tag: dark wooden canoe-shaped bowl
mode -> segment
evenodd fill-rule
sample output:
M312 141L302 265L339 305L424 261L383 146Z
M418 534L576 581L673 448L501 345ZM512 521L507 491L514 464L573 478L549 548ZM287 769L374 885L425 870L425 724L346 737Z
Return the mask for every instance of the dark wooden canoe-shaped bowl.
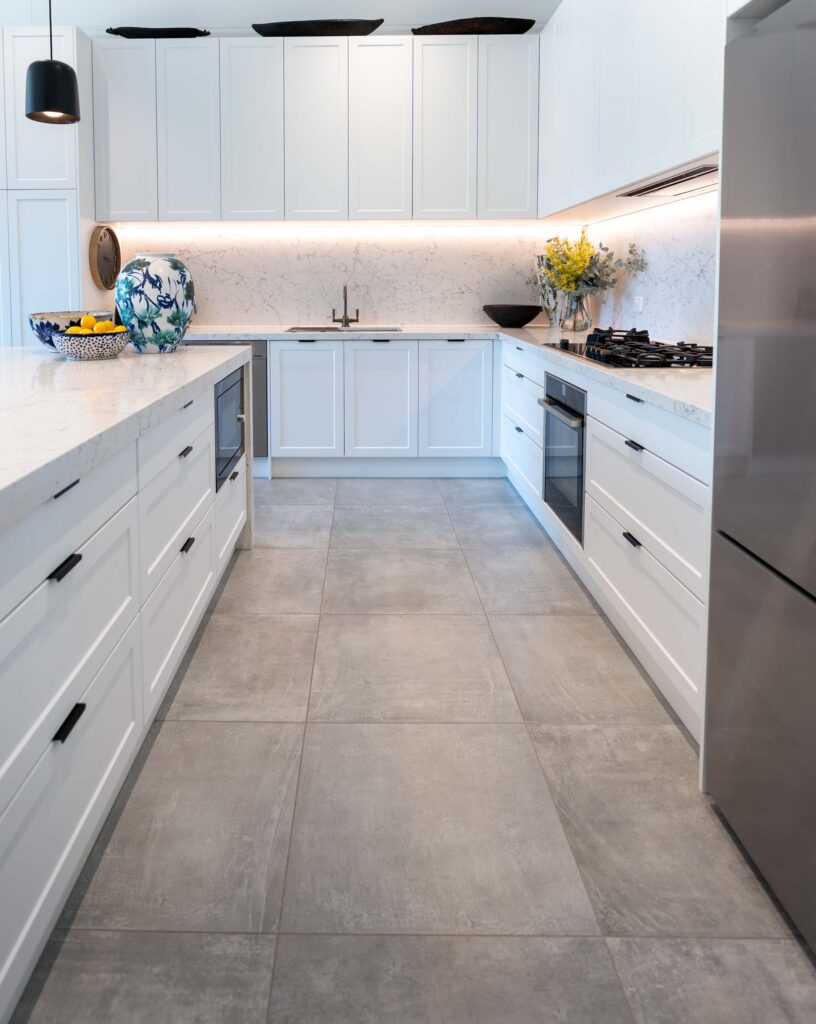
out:
M523 34L529 31L535 23L534 19L503 17L477 17L473 18L458 19L427 25L412 29L413 35L446 35L469 34Z
M317 20L289 21L265 23L253 23L252 27L255 32L264 37L306 37L329 36L365 36L372 33L383 24L383 19L319 19Z

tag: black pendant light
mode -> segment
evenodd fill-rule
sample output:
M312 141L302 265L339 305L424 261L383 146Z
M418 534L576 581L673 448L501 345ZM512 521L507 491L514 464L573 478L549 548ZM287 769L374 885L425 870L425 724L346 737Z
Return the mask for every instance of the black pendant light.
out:
M48 60L35 61L27 68L26 91L26 116L35 121L51 124L71 124L80 121L79 93L76 73L72 67L64 62L53 59L53 33L51 7L51 0L49 0L49 36L50 56Z

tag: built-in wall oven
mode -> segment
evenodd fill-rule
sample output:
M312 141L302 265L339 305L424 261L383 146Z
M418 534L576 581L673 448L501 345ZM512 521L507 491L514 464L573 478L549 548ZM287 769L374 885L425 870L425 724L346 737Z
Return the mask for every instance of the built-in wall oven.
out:
M586 392L550 374L546 374L545 397L538 402L545 410L544 443L543 496L545 502L579 542L583 543Z
M235 371L215 385L215 444L216 448L215 471L217 492L229 477L245 451L245 429L243 367Z

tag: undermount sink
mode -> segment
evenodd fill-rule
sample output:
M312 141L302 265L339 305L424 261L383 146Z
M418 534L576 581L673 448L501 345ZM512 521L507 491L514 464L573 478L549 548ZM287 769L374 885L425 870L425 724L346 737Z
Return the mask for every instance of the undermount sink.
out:
M404 328L393 326L369 326L353 324L348 327L333 325L307 326L294 326L287 329L287 333L342 333L346 332L367 333L394 333L401 332Z

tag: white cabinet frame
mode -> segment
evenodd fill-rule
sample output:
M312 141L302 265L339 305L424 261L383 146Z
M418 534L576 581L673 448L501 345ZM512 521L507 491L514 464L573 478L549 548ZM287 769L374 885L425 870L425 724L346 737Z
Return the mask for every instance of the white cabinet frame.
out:
M492 452L493 390L493 340L424 340L419 342L418 427L418 456L490 456Z
M412 457L417 455L418 379L417 361L419 344L416 340L400 338L377 340L349 340L344 343L345 409L345 456L350 457Z

